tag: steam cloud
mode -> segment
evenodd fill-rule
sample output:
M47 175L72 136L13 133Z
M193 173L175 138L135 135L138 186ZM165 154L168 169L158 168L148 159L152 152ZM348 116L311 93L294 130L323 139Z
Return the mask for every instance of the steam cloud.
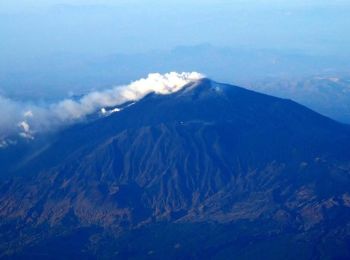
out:
M179 90L189 83L205 77L201 74L196 72L186 73L180 73L172 72L163 75L158 73L149 74L147 78L142 79L135 81L128 85L115 87L104 91L89 93L78 100L66 99L62 101L45 107L41 106L17 102L7 98L0 96L0 148L5 147L13 143L9 137L14 136L20 136L27 139L34 139L36 133L55 129L58 127L76 122L82 120L87 116L99 110L104 115L120 111L116 109L108 111L105 108L117 106L130 101L137 101L141 99L146 95L152 92L159 94L170 94Z

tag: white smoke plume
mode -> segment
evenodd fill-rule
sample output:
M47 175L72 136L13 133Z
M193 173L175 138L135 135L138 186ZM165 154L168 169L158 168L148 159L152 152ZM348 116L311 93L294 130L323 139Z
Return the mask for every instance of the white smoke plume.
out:
M44 107L11 100L0 96L0 148L6 146L10 141L6 138L16 135L28 139L33 139L38 132L53 130L58 127L76 122L95 112L100 111L103 115L108 115L114 112L119 112L118 108L109 111L105 108L117 106L130 101L136 102L148 94L152 92L159 94L170 94L179 90L189 83L204 78L202 74L196 72L186 73L180 73L172 72L163 75L158 73L149 74L147 78L142 79L135 81L128 85L115 87L104 91L89 93L78 100L68 99Z

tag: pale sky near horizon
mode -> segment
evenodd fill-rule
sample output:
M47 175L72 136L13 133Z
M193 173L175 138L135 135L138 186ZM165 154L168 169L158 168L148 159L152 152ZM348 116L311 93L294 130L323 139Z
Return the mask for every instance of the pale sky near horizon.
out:
M64 4L65 5L127 5L131 4L136 5L144 4L142 5L153 4L191 4L195 5L197 4L204 5L237 4L245 4L264 5L268 4L290 6L307 6L305 5L322 6L349 5L349 1L345 0L296 0L292 1L280 0L218 0L214 1L210 0L193 0L189 1L183 0L162 0L164 1L156 0L10 0L0 0L0 7L2 12L5 9L11 10L22 9L22 10L29 7L38 7L40 6L45 7Z
M276 0L249 0L187 1L183 0L175 1L146 0L142 1L131 0L127 1L89 0L45 0L0 0L0 57L28 55L46 55L59 52L100 54L145 52L151 50L170 49L180 45L192 45L206 43L218 46L280 49L294 49L312 52L326 52L349 55L350 37L348 31L350 20L348 16L350 9L350 1L340 0L298 0L294 1Z

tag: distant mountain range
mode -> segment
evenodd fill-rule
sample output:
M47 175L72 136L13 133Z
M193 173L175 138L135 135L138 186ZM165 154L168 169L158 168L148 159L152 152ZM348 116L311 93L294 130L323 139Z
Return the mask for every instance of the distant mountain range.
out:
M30 145L24 144L1 151L0 214L0 257L17 259L94 259L108 258L131 259L344 259L350 258L350 127L336 122L290 100L273 97L230 85L220 84L204 78L171 95L150 94L136 103L106 117L73 126L50 138Z
M16 60L6 60L0 61L0 95L5 96L18 100L48 103L60 100L65 97L84 94L93 90L100 90L116 85L127 84L136 78L140 78L152 72L185 71L199 71L211 78L244 86L254 90L281 97L292 99L321 113L343 122L350 123L350 109L348 105L350 98L349 69L350 65L348 56L342 57L312 54L294 50L287 51L216 47L208 44L202 44L195 46L180 46L172 50L132 54L115 54L106 56L60 53L43 57L25 58L20 62Z
M219 47L208 44L202 44L193 46L182 46L169 50L129 54L113 54L102 56L87 54L57 53L45 56L23 57L20 61L16 59L0 60L0 87L5 94L20 98L51 99L56 96L65 96L69 93L81 94L92 89L100 89L116 84L126 84L135 79L154 72L185 71L197 71L223 82L229 82L237 84L250 83L268 78L277 79L300 78L315 75L320 75L324 77L345 76L349 75L350 62L348 56L320 55L294 50L282 50Z
M279 97L292 99L304 105L313 109L322 114L337 120L341 122L350 123L350 79L346 77L324 77L316 76L314 77L310 77L299 79L267 79L253 83L247 83L246 86L250 89Z

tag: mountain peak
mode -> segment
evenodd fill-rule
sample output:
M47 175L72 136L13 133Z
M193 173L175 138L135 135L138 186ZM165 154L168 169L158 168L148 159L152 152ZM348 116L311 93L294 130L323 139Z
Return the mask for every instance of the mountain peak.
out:
M117 244L122 256L128 256L126 252L130 246L137 252L142 251L133 240L128 240L129 232L140 232L143 241L158 231L165 233L190 235L195 238L196 245L203 245L196 235L206 233L208 228L188 229L196 224L202 226L211 223L215 230L222 229L228 238L236 237L256 241L256 237L271 241L272 245L264 246L273 253L281 238L288 244L303 241L318 241L311 245L305 242L304 247L313 252L325 230L331 230L325 238L334 241L334 234L348 234L341 237L345 242L349 232L345 229L349 222L349 185L350 131L348 127L320 115L294 102L257 93L238 87L217 83L207 78L189 83L180 90L167 95L153 93L109 116L71 127L58 135L55 140L16 162L21 167L13 173L17 177L0 183L0 229L5 231L0 249L14 247L21 243L21 251L34 246L39 254L47 249L47 240L54 244L56 249L64 247L65 236L79 237L82 226L88 231L86 240L82 241L81 250L90 249L92 255L108 251L100 242L100 249L93 242L96 238ZM174 234L168 243L154 236L153 246L163 243L165 248L174 248ZM216 243L227 246L227 241L220 234ZM34 230L39 233L34 244L27 238L32 236ZM331 221L335 215L343 222ZM250 246L256 246L253 250L261 250L255 242Z

